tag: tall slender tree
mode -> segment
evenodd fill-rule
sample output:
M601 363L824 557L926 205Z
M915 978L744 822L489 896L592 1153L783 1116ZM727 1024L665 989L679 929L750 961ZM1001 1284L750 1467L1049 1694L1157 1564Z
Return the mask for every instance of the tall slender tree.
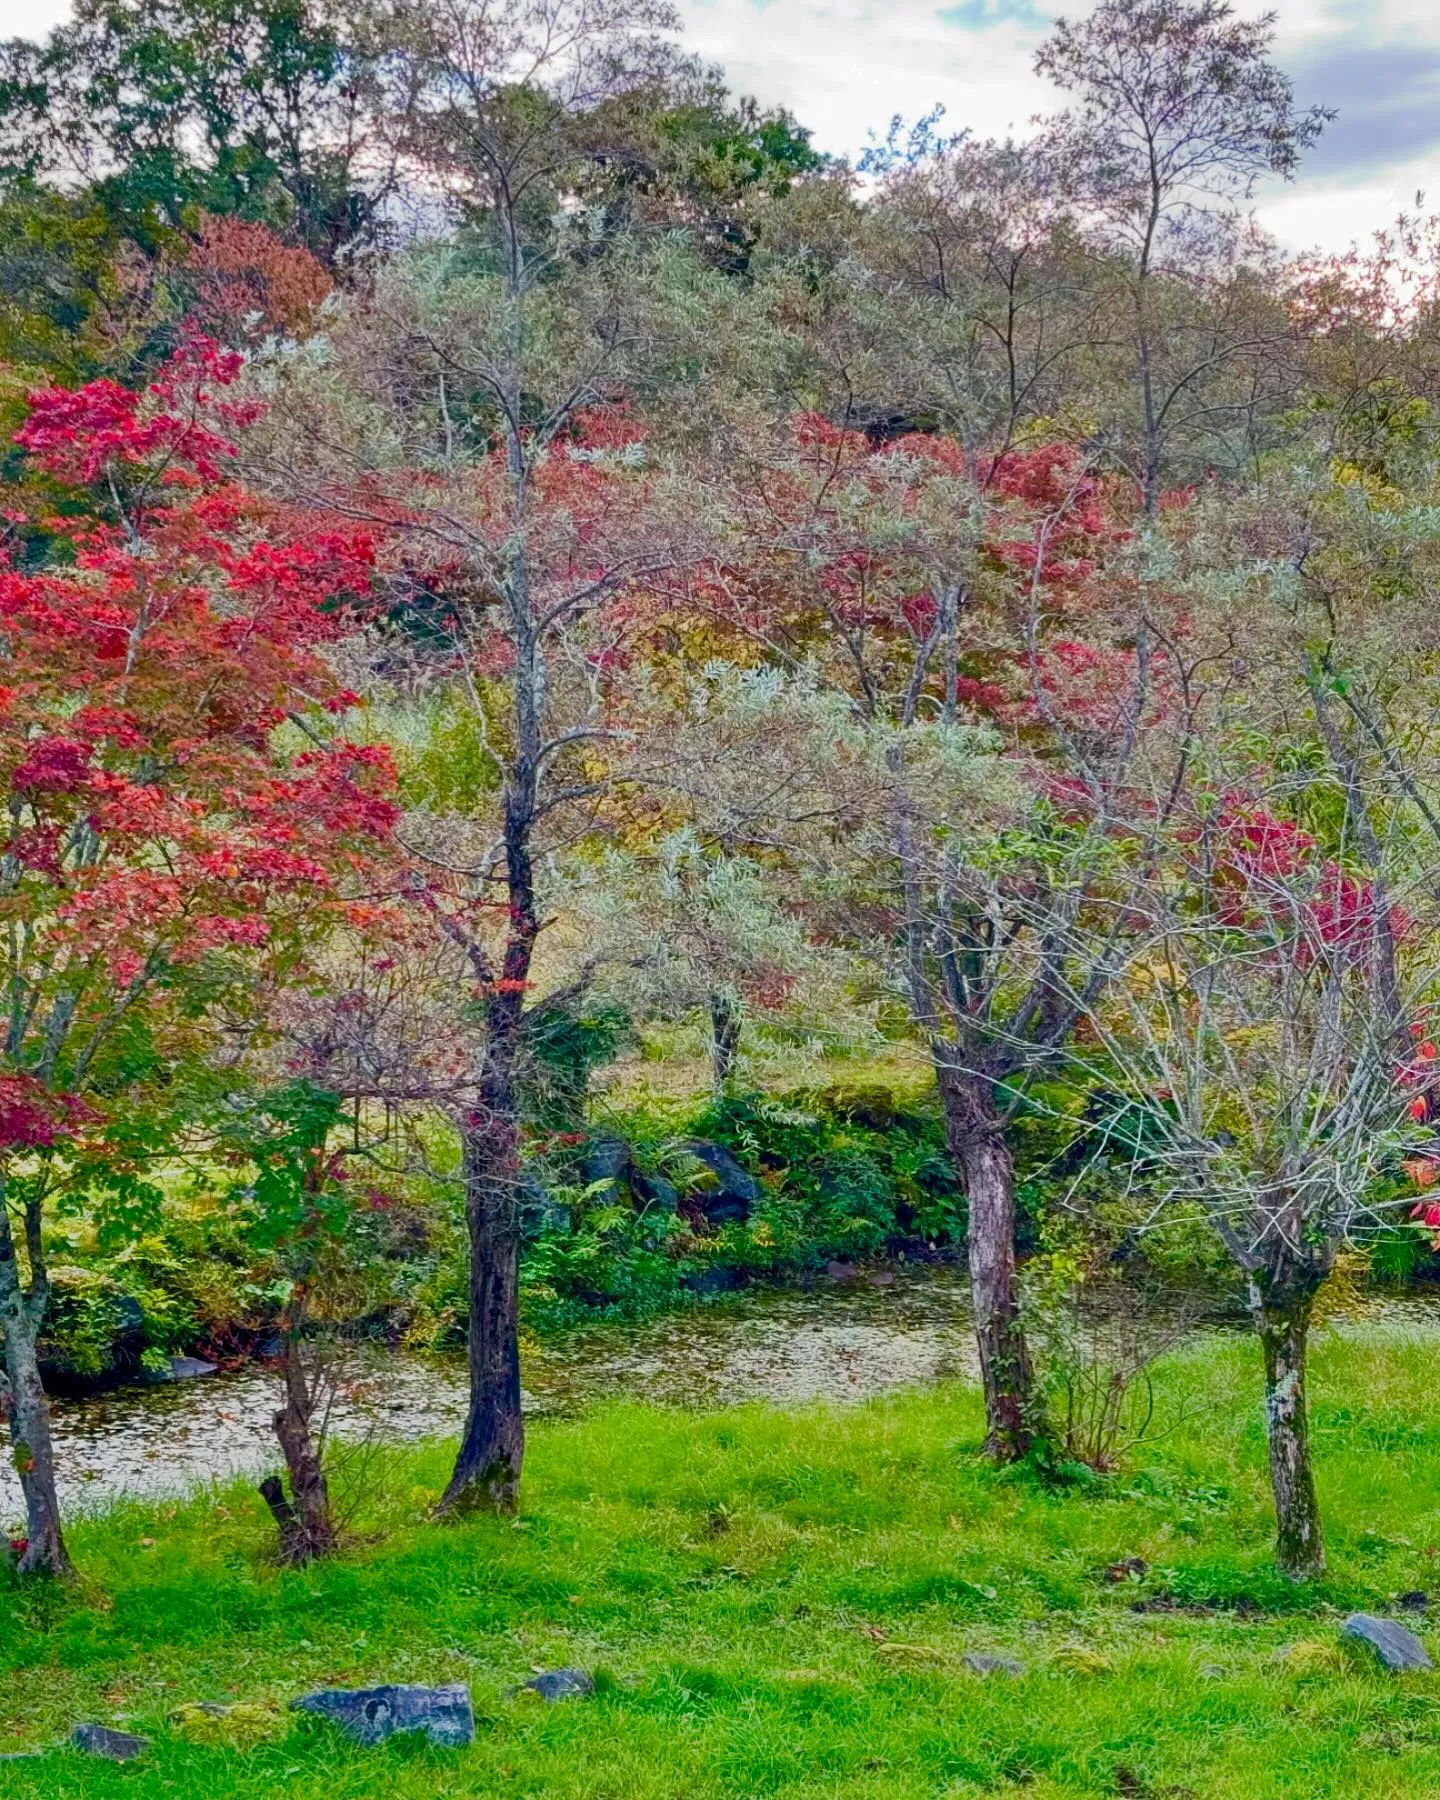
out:
M470 1253L470 1411L442 1511L515 1508L524 1453L517 1338L521 1127L534 956L547 916L543 861L558 837L583 827L608 784L604 758L637 579L669 553L653 526L656 477L640 431L618 402L647 348L629 285L640 280L628 231L578 203L596 118L630 89L648 90L673 62L673 12L657 0L543 0L541 5L452 4L397 13L388 70L388 130L451 210L455 239L398 266L330 325L324 365L299 353L275 364L277 415L286 426L269 450L270 476L294 496L383 528L399 611L413 625L412 647L464 709L485 775L459 814L417 817L408 839L419 867L413 896L454 944L485 1031L473 1098L459 1116Z
M1126 293L1139 408L1138 447L1131 459L1123 442L1114 447L1133 464L1147 514L1155 511L1164 483L1167 452L1182 420L1191 424L1198 389L1210 384L1217 370L1258 354L1270 359L1285 333L1284 315L1265 319L1252 303L1227 319L1228 304L1203 308L1200 320L1185 320L1187 283L1204 276L1219 282L1223 301L1244 250L1238 211L1264 176L1292 177L1303 154L1334 114L1324 108L1296 109L1291 83L1270 56L1276 18L1240 19L1223 0L1105 0L1085 20L1060 22L1036 56L1035 68L1071 97L1072 104L1049 129L1051 154L1082 217L1088 218L1104 253L1117 257ZM1171 317L1178 296L1182 318Z

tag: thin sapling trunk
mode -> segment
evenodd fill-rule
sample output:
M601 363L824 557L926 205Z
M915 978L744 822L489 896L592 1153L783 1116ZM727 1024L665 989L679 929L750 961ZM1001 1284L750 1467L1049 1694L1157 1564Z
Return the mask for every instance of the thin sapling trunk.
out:
M288 1500L277 1477L271 1477L259 1488L279 1528L281 1561L301 1565L332 1553L338 1538L323 1462L323 1454L315 1436L314 1419L322 1383L318 1374L313 1381L305 1365L303 1341L303 1300L298 1293L286 1310L281 1367L285 1393L284 1405L273 1415L272 1424L286 1464L289 1489Z
M4 1405L13 1461L25 1502L27 1543L17 1565L20 1573L66 1577L73 1573L62 1532L48 1403L40 1373L37 1344L49 1290L39 1243L38 1202L27 1210L27 1239L31 1266L28 1291L22 1279L15 1240L3 1190L0 1186L0 1328L4 1342Z
M717 1095L723 1096L729 1088L736 1069L743 1021L742 1013L732 996L721 990L715 990L710 997L711 1048L714 1084Z

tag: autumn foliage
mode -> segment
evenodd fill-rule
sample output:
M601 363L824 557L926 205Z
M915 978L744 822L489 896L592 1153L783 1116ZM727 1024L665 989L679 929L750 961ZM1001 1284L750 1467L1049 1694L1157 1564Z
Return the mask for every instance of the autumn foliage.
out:
M100 380L74 393L52 388L34 394L17 441L48 476L77 490L66 513L45 519L53 550L42 567L0 566L0 788L5 800L3 907L10 1009L0 1133L10 1146L51 1142L122 1036L163 1057L167 1031L188 1030L187 980L297 961L361 889L366 858L384 841L396 815L387 752L347 741L338 729L347 705L323 652L366 589L374 551L366 538L287 522L226 480L230 429L248 413L225 396L239 365L202 339L188 343L142 395Z
M264 225L229 215L204 217L184 260L183 272L195 289L191 317L233 342L275 331L298 333L310 323L316 308L331 291L332 280L319 260L303 247L285 243Z

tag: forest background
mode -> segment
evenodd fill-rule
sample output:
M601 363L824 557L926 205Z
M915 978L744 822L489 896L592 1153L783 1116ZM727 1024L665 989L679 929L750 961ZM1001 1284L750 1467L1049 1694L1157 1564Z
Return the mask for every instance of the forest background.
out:
M1128 1416L1087 1411L1071 1350L1078 1312L1162 1279L1248 1308L1264 1353L1280 1566L1300 1578L1324 1568L1304 1409L1307 1326L1335 1269L1410 1279L1429 1262L1435 922L1436 230L1406 218L1348 257L1283 257L1246 214L1257 181L1293 175L1330 115L1298 109L1259 23L1217 5L1115 0L1052 33L1037 62L1069 107L1024 144L896 123L855 168L815 153L798 122L736 99L687 53L661 0L463 0L422 8L151 0L78 7L74 22L0 54L0 402L4 408L3 710L5 998L0 1296L10 1434L28 1505L21 1568L65 1572L44 1386L161 1368L178 1349L277 1359L287 1486L269 1495L292 1561L331 1550L335 1528L313 1427L337 1330L467 1347L472 1405L444 1509L513 1508L522 1472L521 1329L687 1302L752 1277L808 1274L876 1255L968 1259L992 1456L1058 1468L1112 1462Z

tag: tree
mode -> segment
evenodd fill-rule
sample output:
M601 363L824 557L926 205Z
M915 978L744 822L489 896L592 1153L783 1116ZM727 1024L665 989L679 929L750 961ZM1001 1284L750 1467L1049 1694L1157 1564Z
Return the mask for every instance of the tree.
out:
M41 372L77 380L94 373L112 311L122 302L124 285L116 265L121 245L113 224L91 196L61 193L26 182L7 185L0 196L0 362L21 367L32 383Z
M1390 443L1369 435L1368 454L1386 473L1299 454L1250 487L1217 490L1165 515L1162 554L1188 626L1173 678L1187 690L1185 754L1162 814L1153 780L1132 813L1148 849L1117 862L1110 902L1130 921L1113 982L1086 1011L1125 1092L1126 1136L1145 1147L1173 1206L1205 1214L1240 1271L1266 1366L1266 1415L1281 1567L1302 1580L1323 1570L1323 1536L1310 1464L1305 1385L1310 1310L1339 1250L1370 1238L1416 1196L1402 1185L1405 1160L1422 1169L1433 1105L1434 897L1440 841L1433 805L1437 713L1434 687L1436 554L1426 504L1434 469L1424 432L1402 418Z
M935 422L973 451L994 455L1009 448L1042 419L1048 432L1063 424L1081 434L1091 366L1103 356L1113 329L1105 290L1068 214L1068 199L1048 143L975 142L962 135L949 141L922 141L919 155L881 160L886 179L866 210L867 228L857 246L866 263L865 291L881 290L872 304L888 338L888 354L876 347L891 405L900 418L899 430ZM875 433L877 423L859 413L855 419Z
M1092 1014L1166 1178L1172 1200L1202 1207L1245 1277L1249 1307L1264 1356L1266 1421L1280 1568L1298 1581L1324 1573L1323 1531L1311 1463L1306 1388L1308 1330L1314 1301L1340 1247L1383 1221L1381 1176L1410 1140L1427 1102L1405 1095L1430 1075L1436 1051L1422 1036L1437 973L1427 927L1410 907L1434 885L1434 850L1417 865L1409 835L1392 815L1379 834L1356 808L1383 802L1383 787L1344 793L1333 852L1233 780L1218 786L1225 798L1177 813L1165 856L1122 894L1136 927L1129 975ZM1298 798L1293 783L1281 782L1287 812Z
M19 444L51 478L75 490L73 515L48 520L54 548L48 567L0 569L3 674L0 755L7 827L0 868L5 928L3 1077L15 1106L6 1204L0 1208L0 1316L4 1319L8 1417L30 1514L24 1570L66 1572L36 1344L48 1297L43 1231L45 1213L85 1161L103 1187L109 1134L117 1172L161 1129L180 1070L245 1038L257 981L295 972L344 911L357 863L392 827L388 758L347 742L333 728L348 706L320 652L343 626L343 598L364 592L372 558L363 538L291 527L224 481L232 447L224 433L249 415L222 397L239 361L196 341L140 396L106 381L33 394ZM11 1215L18 1215L27 1263L22 1269ZM82 1126L91 1148L82 1158L74 1141Z
M72 18L56 27L42 45L18 37L0 48L0 165L33 179L83 181L126 232L151 250L166 232L182 229L192 208L273 222L328 262L373 227L376 197L386 184L369 132L367 55L356 42L355 21L320 0L81 0Z
M729 559L715 570L702 594L739 643L800 669L814 664L824 685L844 697L849 726L835 730L819 776L837 832L817 855L849 866L849 931L901 990L936 1073L951 1154L968 1198L970 1275L992 1453L1006 1460L1026 1454L1035 1432L1035 1397L1015 1278L1016 1200L1007 1124L1028 1079L1062 1061L1080 1010L1073 995L1104 983L1111 953L1104 932L1082 942L1073 925L1108 879L1112 837L1134 763L1157 717L1156 597L1129 558L1123 510L1071 450L1059 445L977 462L949 438L910 435L884 447L812 416L794 422L790 443L746 467ZM1003 741L1016 786L995 757Z
M604 210L612 228L623 220L648 230L685 232L706 261L730 274L745 274L772 203L783 200L795 184L827 167L827 159L811 147L809 134L783 109L762 109L753 99L732 100L720 71L685 56L660 62L647 84L625 86L576 122L588 151L576 199Z
M842 1003L842 959L824 953L807 928L795 870L701 836L692 825L666 831L648 846L608 850L598 862L582 864L576 875L571 903L587 935L587 950L597 958L596 986L642 1018L672 1020L703 1013L716 1095L729 1093L739 1068L748 1021L767 1018L833 1040L856 1013Z
M269 478L294 497L384 530L398 613L413 629L406 659L448 682L483 770L466 814L417 818L406 836L420 869L413 896L454 943L485 1035L472 1098L460 1120L470 1259L470 1411L442 1511L515 1508L523 1455L518 1346L518 1196L533 962L547 914L542 887L546 849L585 826L609 783L605 754L640 578L671 554L642 430L618 402L643 348L627 284L637 281L631 242L565 203L585 165L588 121L597 108L670 67L673 13L653 0L555 0L497 8L464 2L411 17L388 63L389 131L453 205L459 239L398 267L329 327L324 366L294 355L276 362L272 378L285 429L266 451Z
M284 244L266 226L230 216L200 218L196 236L170 278L186 297L186 322L229 344L240 345L280 332L301 336L313 323L316 310L333 288L333 282L317 258L304 248Z
M1284 322L1242 318L1236 330L1210 319L1187 325L1167 316L1176 296L1203 270L1227 289L1237 250L1237 210L1265 174L1289 178L1333 114L1321 106L1297 112L1290 82L1269 57L1275 15L1239 20L1222 0L1106 0L1081 23L1061 21L1036 56L1035 69L1073 97L1073 105L1049 129L1053 153L1078 207L1100 232L1102 248L1123 258L1140 405L1140 443L1134 467L1147 514L1156 511L1168 447L1180 416L1191 413L1196 387L1237 358L1270 355L1269 344L1284 336Z
M442 1034L434 1029L443 1012L436 990L455 981L453 946L399 900L350 907L345 925L301 971L285 970L283 985L261 997L259 1030L244 1061L227 1072L227 1088L191 1135L190 1154L212 1178L216 1157L241 1169L231 1195L235 1215L254 1250L276 1268L284 1288L278 1359L283 1401L271 1422L285 1463L289 1492L273 1474L259 1488L278 1526L281 1561L300 1564L333 1553L342 1532L330 1492L326 1426L338 1379L333 1329L373 1310L385 1260L376 1254L375 1233L394 1200L394 1183L426 1164L425 1128L439 1111L462 1112L474 1098L475 1030L451 1011ZM399 867L382 870L373 856L371 866L404 890Z

